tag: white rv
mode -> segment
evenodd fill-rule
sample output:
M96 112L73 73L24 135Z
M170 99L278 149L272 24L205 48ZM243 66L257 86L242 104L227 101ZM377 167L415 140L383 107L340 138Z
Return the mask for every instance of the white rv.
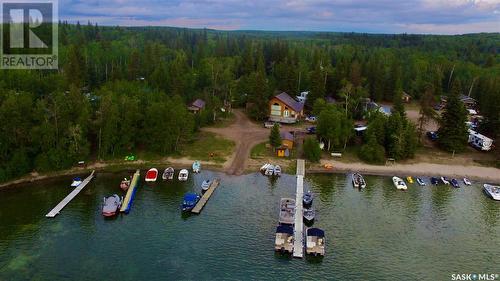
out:
M305 92L302 92L298 95L296 97L297 100L302 103L306 103L305 102L307 98L307 95L310 93L307 91L303 91Z
M478 149L485 151L489 151L491 148L493 141L493 140L475 131L471 130L469 130L469 138L468 140L469 144Z

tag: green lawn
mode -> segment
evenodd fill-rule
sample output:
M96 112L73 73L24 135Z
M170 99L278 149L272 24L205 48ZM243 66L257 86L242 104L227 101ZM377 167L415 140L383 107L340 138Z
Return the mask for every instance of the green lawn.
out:
M205 161L213 161L218 163L222 163L226 161L227 157L231 155L233 151L235 144L233 141L223 138L212 133L206 132L200 132L197 136L195 141L191 143L186 144L182 146L179 157L187 157L193 159Z
M254 146L251 150L251 151L250 155L252 159L256 159L268 156L270 155L270 149L265 146L269 143L268 142L264 142Z

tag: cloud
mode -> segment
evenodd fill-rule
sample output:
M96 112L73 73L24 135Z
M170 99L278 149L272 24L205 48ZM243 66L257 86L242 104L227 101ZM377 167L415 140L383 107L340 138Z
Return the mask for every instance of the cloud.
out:
M475 32L500 32L500 0L378 0L259 0L250 1L230 0L171 0L167 1L155 0L59 0L60 18L70 21L95 21L102 25L157 25L191 27L203 27L228 30L241 29L339 31L371 32L382 33L418 33L457 34Z

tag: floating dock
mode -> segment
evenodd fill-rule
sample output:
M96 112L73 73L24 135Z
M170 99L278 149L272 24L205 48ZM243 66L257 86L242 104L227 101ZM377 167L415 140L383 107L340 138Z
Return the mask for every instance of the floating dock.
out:
M304 228L303 223L303 181L305 174L305 161L302 159L298 159L297 162L296 178L297 176L296 195L295 222L294 227L294 238L293 253L293 257L302 258L304 249L304 237L303 232Z
M59 214L62 209L74 199L87 184L91 181L94 176L95 171L92 171L92 172L88 177L84 179L80 185L79 185L69 194L57 205L50 212L46 214L46 217L51 218L53 218Z
M220 181L220 179L216 178L211 182L210 186L207 191L203 194L202 198L200 199L196 205L191 211L192 213L199 214L211 196L215 190L219 185Z
M131 208L135 195L140 177L140 170L136 170L135 174L134 174L129 187L127 191L126 195L122 203L122 205L120 209L120 212L124 212L128 214Z

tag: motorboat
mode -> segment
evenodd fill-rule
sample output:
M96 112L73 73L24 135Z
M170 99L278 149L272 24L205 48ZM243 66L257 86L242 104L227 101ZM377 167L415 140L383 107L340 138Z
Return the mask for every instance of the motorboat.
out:
M165 180L172 180L174 176L175 172L174 168L172 167L167 167L169 168L165 169L162 175L162 179Z
M352 176L352 182L354 187L359 188L365 188L366 186L366 182L361 174L357 173L353 173Z
M121 206L123 199L118 196L117 194L113 194L113 195L106 197L104 197L102 208L102 215L106 217L110 217L115 215L119 212L118 211Z
M418 177L417 176L416 180L418 184L418 185L423 186L427 185L426 184L425 182L422 178Z
M280 203L279 222L280 224L284 224L293 225L294 223L296 202L294 199L290 198L281 198Z
M269 164L271 165L267 166L266 171L265 169L264 175L269 176L273 176L274 174L274 165Z
M439 184L439 179L436 177L431 177L430 182L432 183L430 184L437 185Z
M180 171L178 175L178 180L181 181L187 181L188 179L188 177L189 173L187 169L184 169L180 170Z
M207 191L209 189L211 182L210 180L207 180L203 181L201 185L202 191Z
M261 173L265 173L265 172L267 169L271 164L267 163L265 164L262 166L261 165L260 171Z
M288 225L278 225L276 230L275 241L275 251L277 251L283 253L292 253L293 251L294 237L294 230L292 226Z
M408 183L411 184L415 183L414 182L412 177L411 176L407 176L406 178Z
M483 187L484 192L490 197L495 200L500 201L500 186L496 186L488 184L484 184Z
M186 193L184 196L182 205L181 206L182 211L190 211L194 208L198 201L199 201L200 197L198 194L194 193Z
M199 173L201 169L201 165L200 161L196 160L192 165L193 174L194 173Z
M279 176L277 177L281 176L281 167L279 165L275 165L274 167L273 174L275 176Z
M316 256L324 256L325 252L325 246L326 242L325 235L323 230L318 228L309 228L308 230L307 228L306 241L306 254L308 254Z
M398 177L394 176L392 179L394 186L399 190L407 190L407 186L403 179L402 179Z
M465 176L463 179L464 184L469 186L472 185L471 181L467 178Z
M303 211L303 217L304 221L308 223L312 223L314 221L315 217L315 212L314 208L310 207L312 208L305 208Z
M158 174L158 170L156 168L152 168L148 170L145 177L145 181L148 182L154 182L157 180Z
M125 178L121 181L120 186L120 188L125 191L127 191L130 185L130 180L129 180L126 178Z
M446 177L442 177L440 178L442 183L446 185L450 185L450 183Z
M313 201L314 197L313 193L310 190L308 191L307 192L303 194L303 205L306 206L306 207L311 205Z
M455 179L452 179L451 181L451 185L455 188L460 188L459 182Z
M73 179L73 180L70 186L73 187L77 187L82 183L82 179L80 177L76 177L74 178Z

